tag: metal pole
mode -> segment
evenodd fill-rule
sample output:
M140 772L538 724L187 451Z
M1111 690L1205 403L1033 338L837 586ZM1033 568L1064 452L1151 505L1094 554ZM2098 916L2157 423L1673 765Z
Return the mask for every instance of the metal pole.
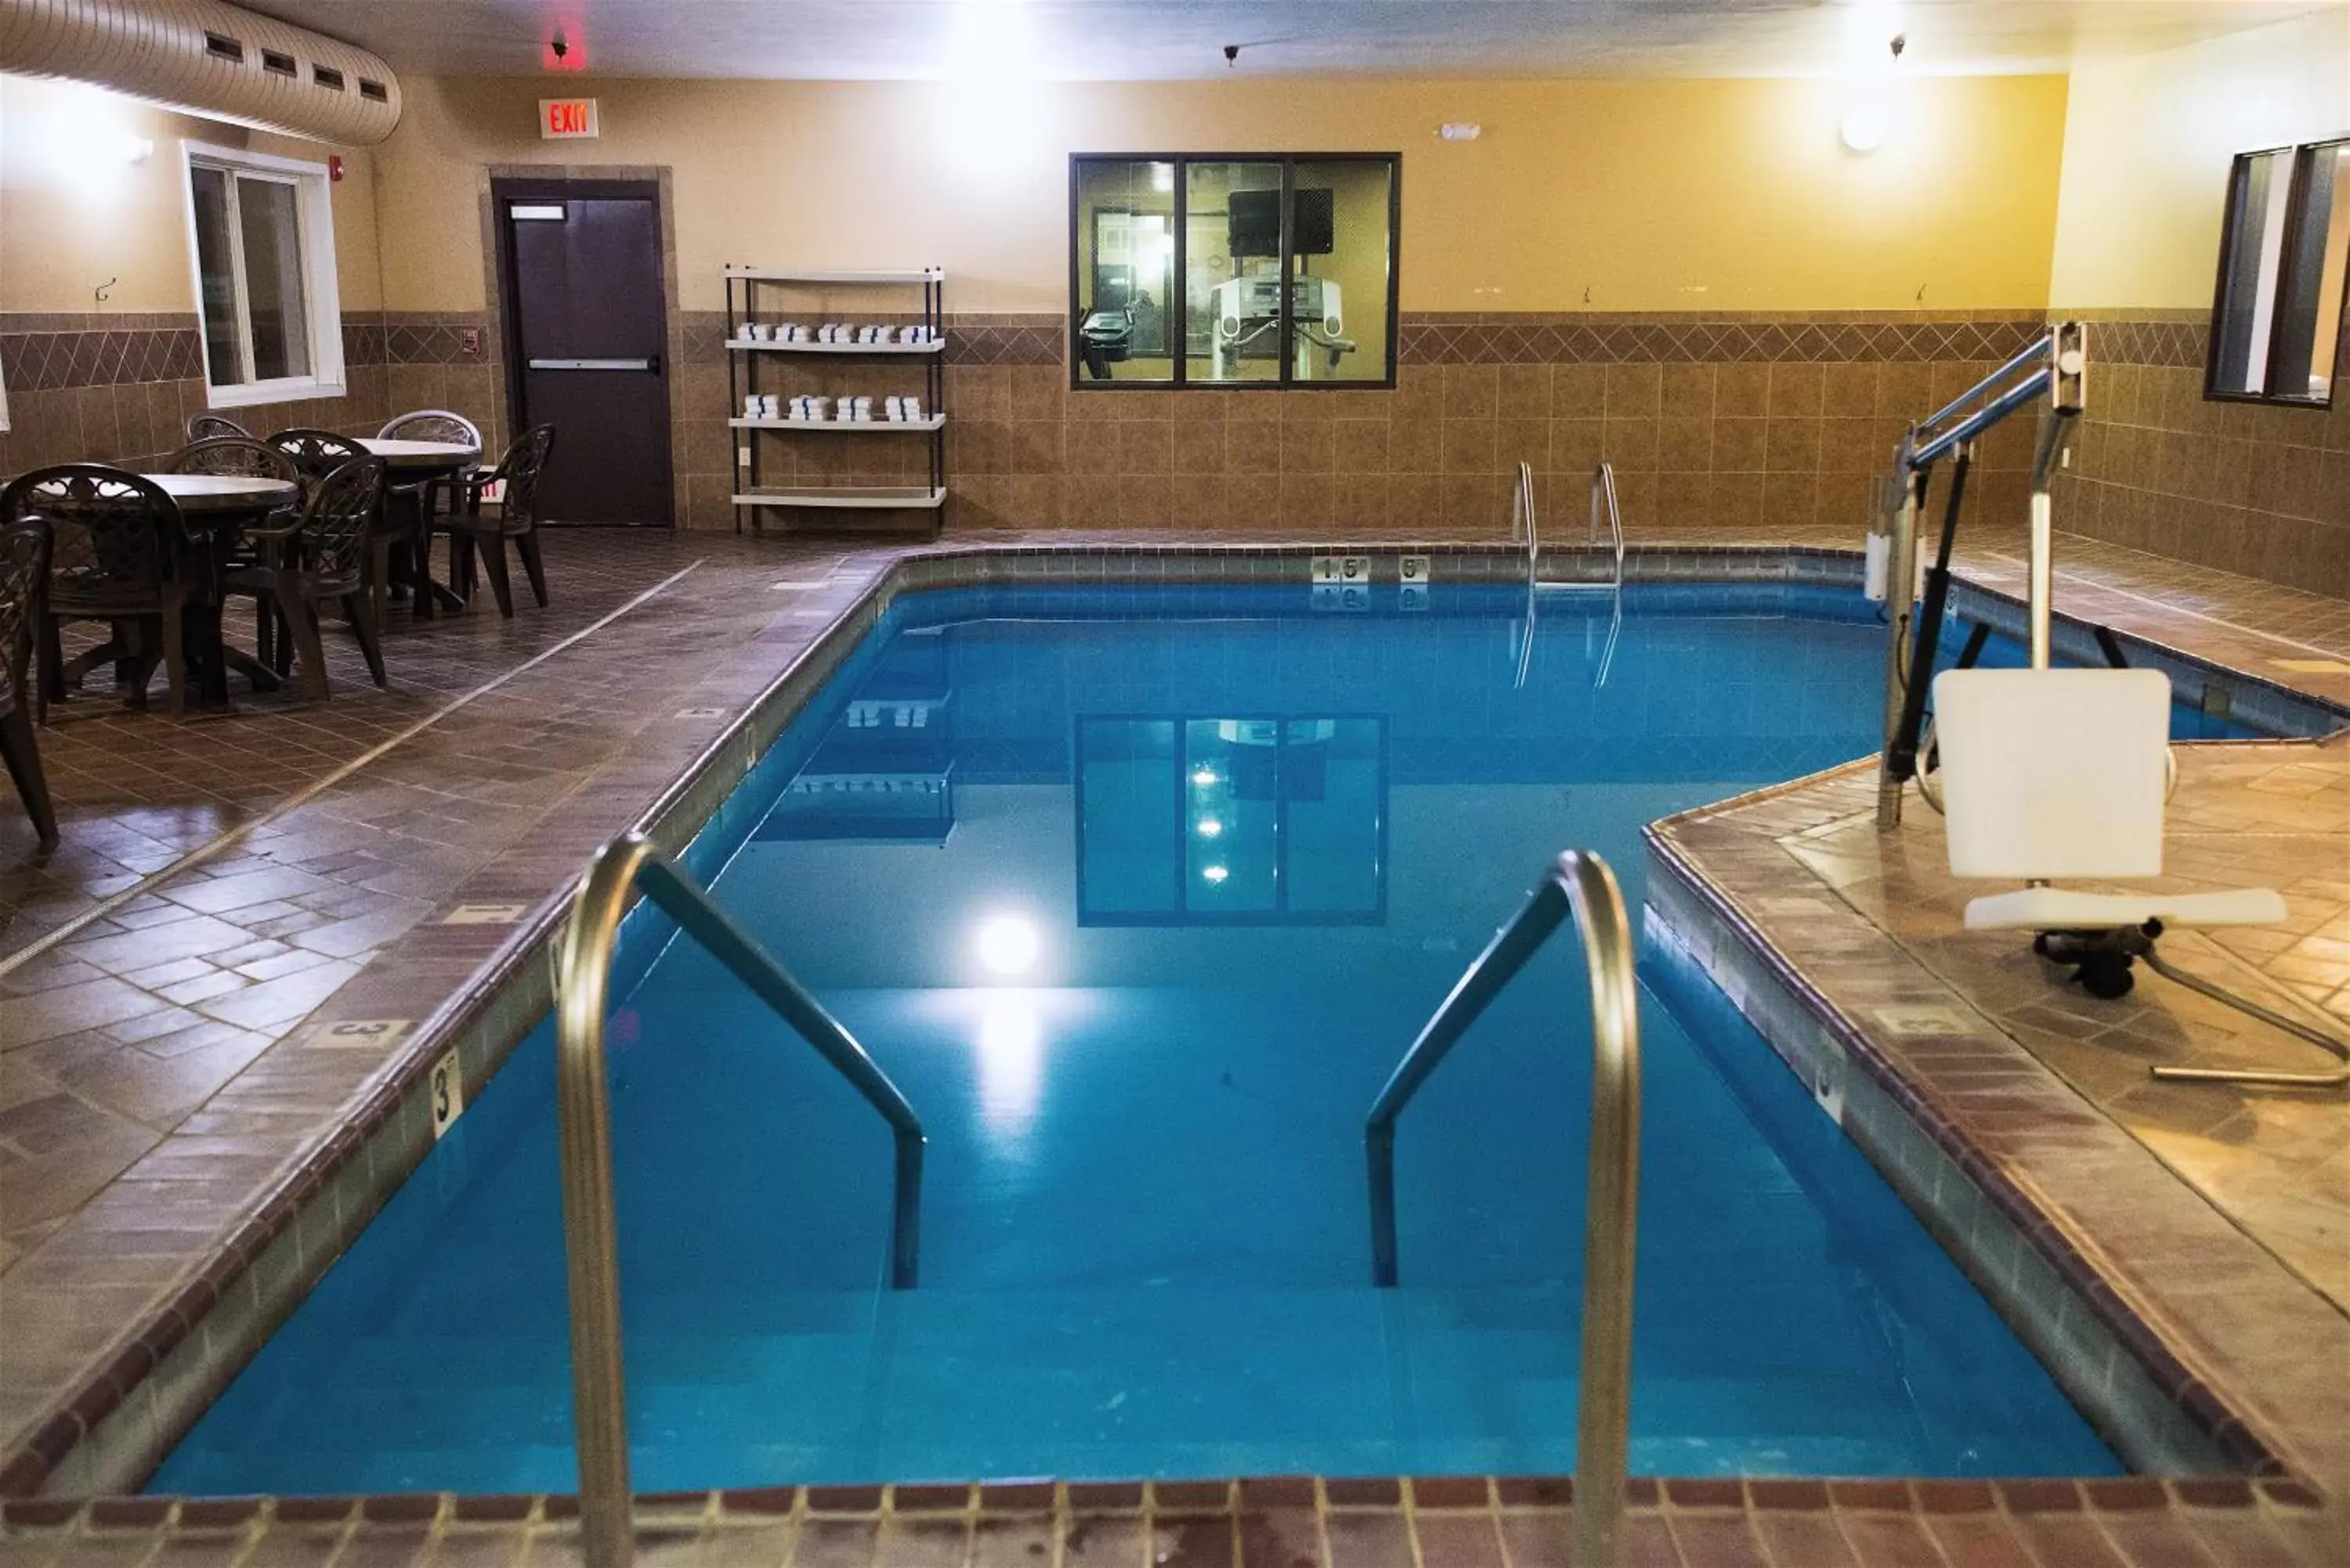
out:
M892 1244L892 1287L910 1288L916 1281L923 1133L911 1107L851 1035L642 836L630 832L606 845L593 859L574 899L571 919L555 950L557 1034L556 1103L567 1258L575 1426L586 1568L630 1568L633 1542L605 1026L613 952L631 889L641 877L648 897L809 1042L891 1125L897 1146Z
M1906 437L1895 469L1903 485L1890 530L1886 601L1888 629L1877 822L1880 831L1889 831L1899 826L1903 783L1891 767L1891 753L1899 732L1905 704L1915 603L1916 526L1924 476L1910 467L1911 442Z
M2023 366L2052 354L2052 340L2060 329L2053 328L2036 338L2007 361L1920 423L1918 428L1921 431L1931 432L1945 421Z
M1618 886L1604 858L1574 850L1562 855L1523 906L1465 971L1385 1085L1365 1127L1370 1183L1375 1284L1391 1286L1397 1275L1393 1189L1394 1127L1401 1111L1467 1029L1571 913L1581 939L1591 999L1594 1070L1587 1179L1577 1431L1574 1568L1617 1568L1620 1555L1627 1460L1638 1173L1640 1067L1635 942Z
M1640 1104L1640 1062L1633 938L1617 881L1602 858L1572 851L1558 865L1582 937L1593 1014L1594 1074L1588 1166L1575 1492L1575 1568L1614 1568L1619 1563L1628 1449Z
M609 1114L604 1034L610 955L631 885L653 846L632 835L607 846L592 864L575 900L572 919L558 949L556 1101L567 1247L574 1411L583 1542L588 1568L629 1568L633 1545Z
M2052 330L2052 362L2049 374L2049 400L2042 410L2031 477L2029 557L2030 667L2035 670L2050 669L2053 604L2053 479L2064 452L2073 421L2082 412L2085 399L2085 328L2080 322L2064 322Z

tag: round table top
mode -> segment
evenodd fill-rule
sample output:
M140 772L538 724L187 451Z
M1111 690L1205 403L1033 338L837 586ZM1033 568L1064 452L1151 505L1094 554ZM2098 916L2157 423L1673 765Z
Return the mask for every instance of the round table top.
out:
M264 477L192 473L157 473L141 475L172 496L182 511L245 510L277 505L296 499L297 487L293 482Z
M454 468L476 460L482 455L479 446L460 442L378 437L359 439L358 444L393 468Z

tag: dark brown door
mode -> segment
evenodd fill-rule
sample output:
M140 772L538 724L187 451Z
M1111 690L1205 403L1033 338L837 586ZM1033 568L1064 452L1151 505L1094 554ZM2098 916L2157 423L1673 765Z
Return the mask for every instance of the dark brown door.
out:
M499 182L494 187L504 246L510 388L518 430L546 422L556 428L556 446L540 488L541 517L546 522L669 525L672 520L670 369L664 358L666 314L657 187L650 183L607 182Z

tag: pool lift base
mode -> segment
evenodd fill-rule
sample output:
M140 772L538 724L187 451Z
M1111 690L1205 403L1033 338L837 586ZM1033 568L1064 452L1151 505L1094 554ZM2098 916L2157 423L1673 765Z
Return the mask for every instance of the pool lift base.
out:
M2165 929L2158 919L2139 924L2095 930L2045 930L2035 935L2032 950L2045 960L2074 970L2072 977L2093 997L2116 1001L2134 989L2133 961L2142 959L2149 969L2168 980L2303 1040L2350 1064L2350 1044L2169 964L2156 947ZM2350 1084L2350 1064L2324 1074L2256 1069L2216 1069L2157 1065L2148 1071L2158 1080L2234 1084L2275 1087L2337 1088Z

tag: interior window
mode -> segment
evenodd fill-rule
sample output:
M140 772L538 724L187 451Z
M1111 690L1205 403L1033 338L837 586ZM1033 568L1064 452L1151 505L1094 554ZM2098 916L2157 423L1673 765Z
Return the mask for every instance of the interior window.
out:
M1299 163L1292 198L1291 246L1295 311L1292 354L1297 380L1378 381L1388 378L1388 309L1391 295L1393 166L1382 161Z
M2345 264L2350 264L2350 140L2249 153L2237 159L2230 179L2207 381L2209 395L2324 406L2330 402L2344 317Z
M1173 385L1392 385L1399 158L1389 153L1306 158L1288 155L1127 157L1079 155L1072 161L1073 380L1078 387L1126 382Z
M1186 379L1198 382L1279 381L1283 364L1281 295L1283 167L1274 162L1192 162L1186 165Z
M333 293L331 220L323 167L190 148L187 169L196 291L208 379L213 406L340 392L339 312Z
M1165 382L1172 379L1176 209L1173 163L1149 161L1081 161L1076 180L1076 353L1087 379Z

